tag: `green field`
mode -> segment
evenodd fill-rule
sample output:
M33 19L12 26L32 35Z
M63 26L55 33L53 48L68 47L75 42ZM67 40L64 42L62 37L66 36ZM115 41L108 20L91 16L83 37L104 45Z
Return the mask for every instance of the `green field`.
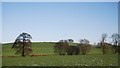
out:
M39 43L32 43L32 45L33 53L31 54L36 54L47 55L49 56L37 56L29 57L31 56L24 57L18 56L20 55L15 55L15 51L11 49L12 44L6 44L2 45L2 55L5 56L17 56L15 57L3 57L2 60L2 66L118 66L118 56L119 55L110 53L103 55L100 49L93 47L92 48L90 52L91 53L89 53L86 55L70 55L72 56L65 55L59 56L61 55L54 54L53 49L54 44L49 42L41 42Z

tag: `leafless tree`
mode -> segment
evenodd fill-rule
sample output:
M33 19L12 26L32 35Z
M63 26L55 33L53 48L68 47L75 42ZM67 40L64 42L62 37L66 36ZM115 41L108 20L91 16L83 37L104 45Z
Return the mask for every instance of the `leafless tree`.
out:
M120 53L120 44L119 46L120 42L120 35L116 33L114 33L111 37L112 39L113 45L114 43L113 48L113 52L115 53L119 52L117 53Z
M101 35L101 41L99 45L100 45L102 50L103 54L107 54L111 47L111 44L110 43L106 43L105 41L108 36L107 33L105 33Z

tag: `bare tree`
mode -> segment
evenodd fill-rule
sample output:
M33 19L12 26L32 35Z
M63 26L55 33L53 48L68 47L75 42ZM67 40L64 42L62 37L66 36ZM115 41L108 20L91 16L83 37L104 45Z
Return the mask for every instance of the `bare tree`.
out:
M105 33L101 35L101 36L102 41L100 42L104 43L107 37L108 37L107 34L108 33Z
M105 42L106 38L108 37L107 33L105 33L101 35L101 39L100 46L102 49L103 54L105 54L109 51L110 47L111 44Z
M119 52L117 53L120 53L120 44L119 46L120 42L120 35L116 33L114 33L111 37L112 39L113 45L114 43L113 48L113 52L115 53Z
M118 45L118 44L120 41L120 35L116 33L115 33L111 36L112 40L112 43L113 41L114 45Z

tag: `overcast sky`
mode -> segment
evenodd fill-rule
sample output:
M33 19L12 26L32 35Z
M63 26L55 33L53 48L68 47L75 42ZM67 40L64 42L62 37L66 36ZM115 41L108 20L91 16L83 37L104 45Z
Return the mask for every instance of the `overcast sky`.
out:
M2 3L2 16L3 20L2 25L2 42L13 42L18 35L23 32L25 32L29 33L33 37L32 41L57 41L63 39L67 39L71 38L72 39L76 41L74 42L78 42L80 39L85 38L89 40L92 43L96 42L96 43L100 41L101 34L106 33L110 36L114 33L117 33L118 31L118 3L116 2L70 2L56 2L52 3L42 2L7 2L9 3L6 2ZM108 39L110 39L109 37Z

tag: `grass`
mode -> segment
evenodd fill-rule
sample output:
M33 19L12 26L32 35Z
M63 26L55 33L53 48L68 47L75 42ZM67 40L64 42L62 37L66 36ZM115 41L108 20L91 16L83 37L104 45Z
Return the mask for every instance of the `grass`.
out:
M53 48L54 44L52 43L46 42L43 42L39 43L34 43L32 44L33 54L45 54L50 56L35 56L31 57L27 56L28 57L22 57L18 56L13 58L14 57L3 57L2 64L4 66L118 66L118 56L117 54L113 54L111 53L103 55L100 49L98 48L92 47L92 48L89 54L85 55L71 55L73 56L63 55L64 56L57 55L52 52L54 51ZM15 51L11 49L11 46L13 45L9 44L5 44L1 47L3 48L2 53L3 56L16 56L15 53Z
M69 56L65 55L67 56L46 56L30 57L23 57L7 58L3 58L3 66L22 66L20 65L25 66L47 66L45 65L50 66L116 66L118 65L117 61L118 62L116 58L118 57L116 55L103 55L105 56L99 55L82 55L76 56L78 55ZM107 57L109 56L109 58Z

